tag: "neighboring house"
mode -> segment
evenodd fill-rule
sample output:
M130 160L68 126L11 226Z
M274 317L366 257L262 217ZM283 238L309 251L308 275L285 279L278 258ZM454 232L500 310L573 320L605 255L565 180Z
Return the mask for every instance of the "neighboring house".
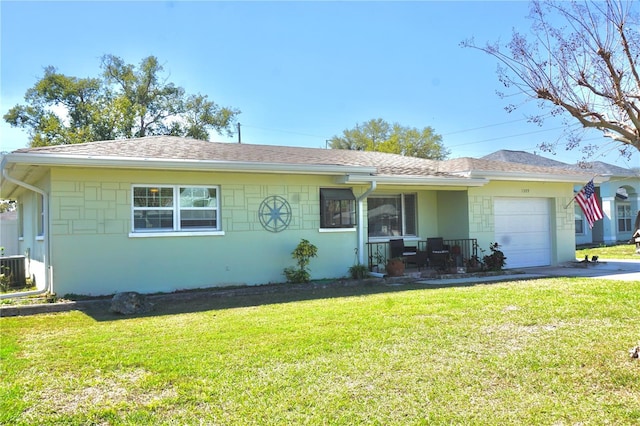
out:
M0 213L0 247L2 247L2 254L5 256L19 255L18 232L18 212L14 210L12 211L7 211Z
M600 178L595 180L596 190L604 217L602 221L597 221L590 230L582 211L578 205L574 202L575 219L576 244L583 245L596 243L613 244L617 242L628 242L633 236L635 220L640 209L640 171L628 169L598 161L573 165L549 159L538 155L520 151L501 150L483 157L484 159L550 167L554 167L586 173L590 175L589 179L594 176ZM578 192L586 182L574 188L574 192Z
M476 239L479 247L487 251L491 242L498 241L507 257L507 267L550 265L576 259L573 209L564 208L572 199L574 185L587 181L591 175L569 170L467 158L439 161L372 152L210 142L173 137L143 138L23 149L7 154L2 160L1 197L17 199L21 213L20 250L30 254L31 271L40 287L47 283L58 294L103 295L132 290L146 293L231 285L255 285L284 281L283 268L295 265L290 253L303 238L318 246L318 255L310 264L312 279L343 277L356 261L368 262L368 246L400 237L416 244L432 236L448 239Z

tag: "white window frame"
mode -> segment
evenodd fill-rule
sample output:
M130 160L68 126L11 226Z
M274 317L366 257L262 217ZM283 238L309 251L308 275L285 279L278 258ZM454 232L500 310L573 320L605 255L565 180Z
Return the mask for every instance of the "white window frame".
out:
M407 239L417 238L418 234L418 194L411 192L405 193L382 193L370 195L367 199L367 223L369 223L368 212L369 214L369 200L376 198L389 198L400 197L400 207L402 212L401 227L399 231L399 235L394 235L388 234L388 229L386 235L371 235L371 229L367 229L368 239L371 241L385 241L389 239L401 237ZM407 216L405 196L412 196L415 211L413 212L415 224L413 222L415 233L407 234Z
M574 210L574 227L578 217L580 218L581 230L576 227L575 232L576 235L585 235L585 219L584 215L582 211L579 207L576 206Z
M38 193L36 196L36 240L43 240L45 233L45 223L44 200L44 195Z
M616 226L619 233L629 233L633 232L633 216L631 212L631 202L622 202L618 201L616 204ZM620 225L621 219L625 224L625 229L621 229ZM623 215L619 215L622 209ZM628 216L623 213L628 212L629 214ZM627 229L626 223L630 224Z
M24 239L25 230L24 223L24 205L21 201L17 204L18 226L18 237L19 241L23 241Z
M221 201L219 185L197 185L181 184L177 185L157 184L133 184L131 191L131 230L129 234L130 237L155 237L178 236L202 236L225 235L221 228L221 222L220 205ZM135 188L146 188L171 189L172 193L172 201L171 206L143 207L135 207ZM153 210L170 211L172 215L172 229L152 228L148 230L145 229L135 228L135 211ZM211 206L195 207L191 206L183 208L180 204L180 189L215 189L215 205ZM182 227L181 220L183 211L202 210L215 211L215 219L216 227Z

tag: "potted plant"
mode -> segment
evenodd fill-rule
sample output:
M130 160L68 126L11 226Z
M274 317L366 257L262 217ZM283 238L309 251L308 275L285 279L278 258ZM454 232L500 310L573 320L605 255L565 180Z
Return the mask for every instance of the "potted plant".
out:
M403 258L399 257L388 259L386 267L387 275L391 277L396 277L403 276L405 271L405 263Z

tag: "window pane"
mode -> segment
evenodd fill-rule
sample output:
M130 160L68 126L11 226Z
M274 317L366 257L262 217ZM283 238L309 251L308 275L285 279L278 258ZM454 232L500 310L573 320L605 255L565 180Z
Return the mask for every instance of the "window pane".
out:
M627 203L618 203L616 207L618 222L618 232L628 232L632 231L631 226L632 219L631 210L631 205Z
M218 189L213 187L146 186L148 187L133 187L133 228L138 231L161 230L171 230L178 231L182 229L217 229L218 207Z
M350 189L334 189L320 188L320 213L321 227L326 228L339 228L354 227L356 222L355 217L355 197Z
M180 228L216 228L216 214L215 210L203 210L182 210L181 213Z
M167 187L137 187L133 189L134 193L134 207L173 207L173 188Z
M43 236L44 234L44 199L43 195L38 194L37 199L37 210L38 214L37 223L37 236Z
M574 213L575 229L575 233L578 234L583 234L583 220L582 215L578 213Z
M180 208L193 207L207 207L216 208L217 206L216 188L196 187L191 188L180 188Z
M23 205L24 204L20 203L17 208L18 216L18 228L19 238L23 238L24 236L24 210Z
M217 192L215 188L199 187L180 187L180 228L183 229L187 228L191 229L196 228L216 228L217 224L217 199L216 194Z
M173 210L138 210L134 212L134 228L137 230L141 230L148 229L146 230L161 229L173 229Z
M324 202L322 227L352 227L355 223L355 203L347 200L329 200Z
M404 197L405 228L405 235L416 235L416 198L415 194L405 194Z
M397 236L401 235L402 229L402 219L401 198L399 194L398 196L372 197L368 198L368 230L369 236Z

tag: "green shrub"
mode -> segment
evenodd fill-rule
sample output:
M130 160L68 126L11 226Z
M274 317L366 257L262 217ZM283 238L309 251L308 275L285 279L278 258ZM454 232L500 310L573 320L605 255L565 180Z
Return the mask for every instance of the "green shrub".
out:
M499 248L499 243L495 242L490 244L489 248L492 254L488 255L484 255L483 262L487 269L491 271L499 271L503 268L506 263L506 258L504 254Z
M349 273L352 279L362 279L368 276L369 275L369 271L367 266L359 263L354 265L349 268Z
M11 280L10 278L10 274L0 273L0 292L8 292L10 288Z
M310 281L310 275L308 267L311 258L317 257L317 247L305 239L302 239L296 248L292 251L292 258L296 259L297 267L288 267L284 269L284 274L288 282L295 283L305 283Z

